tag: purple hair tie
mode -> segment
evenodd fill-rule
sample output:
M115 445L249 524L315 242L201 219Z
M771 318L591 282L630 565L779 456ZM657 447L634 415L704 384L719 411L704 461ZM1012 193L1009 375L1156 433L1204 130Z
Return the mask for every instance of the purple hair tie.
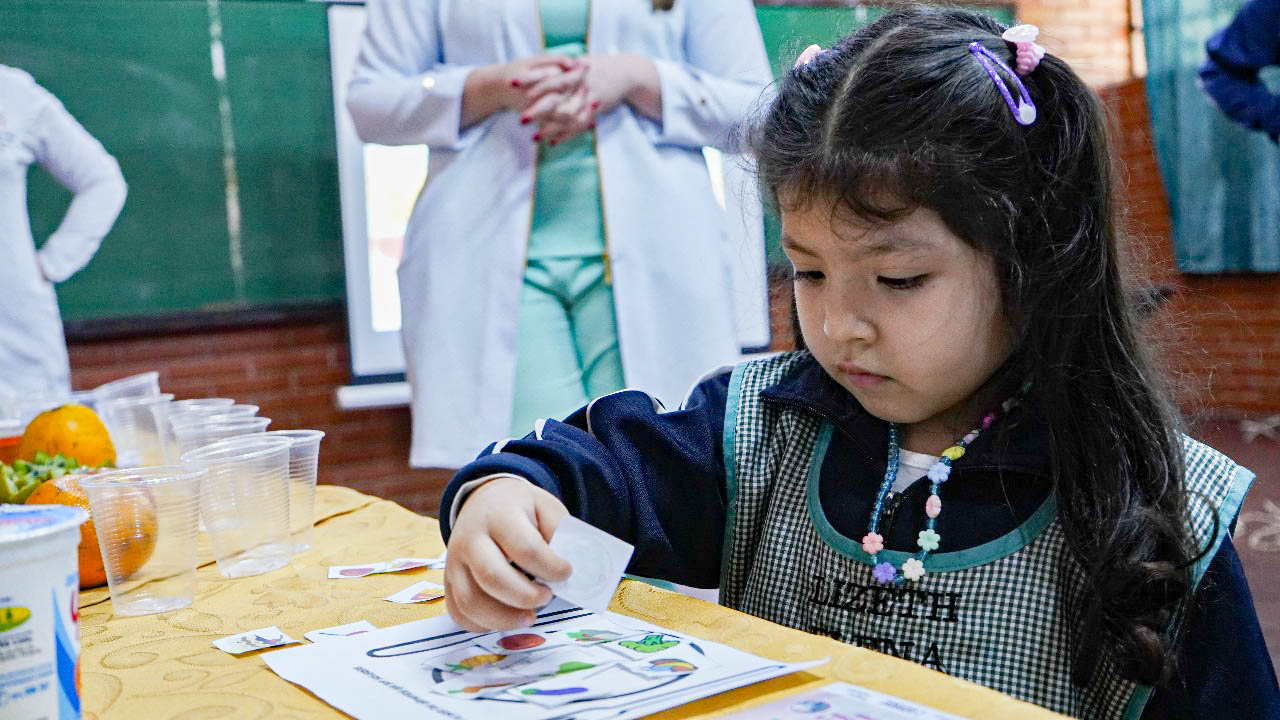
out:
M968 46L970 51L979 61L1003 97L1007 105L1020 125L1027 126L1031 125L1037 120L1037 111L1028 91L1018 75L1004 62L979 42L975 41ZM1013 97L1006 84L997 73L996 66L1004 70L1017 86L1021 97L1017 100Z

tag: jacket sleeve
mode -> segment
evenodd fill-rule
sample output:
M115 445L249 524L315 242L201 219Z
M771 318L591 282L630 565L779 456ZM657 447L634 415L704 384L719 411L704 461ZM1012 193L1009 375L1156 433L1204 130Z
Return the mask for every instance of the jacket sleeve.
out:
M1176 673L1168 685L1155 690L1141 717L1150 719L1237 718L1280 720L1280 687L1259 623L1251 594L1241 563L1229 537L1223 540L1193 598L1181 635Z
M370 0L367 5L367 24L361 48L347 91L347 106L359 136L363 141L391 145L425 144L432 148L459 149L470 134L460 132L463 89L472 67L444 63L436 0Z
M753 4L747 0L697 0L688 3L684 63L655 58L661 86L662 124L656 143L697 148L711 146L730 151L735 149L733 128L751 115L772 76Z
M43 276L52 283L65 281L86 265L97 251L104 236L110 231L124 204L127 188L117 161L70 114L56 98L32 82L35 100L42 105L33 120L28 136L34 160L75 196L57 229L46 240L36 258Z
M1259 71L1268 66L1280 64L1280 0L1254 0L1242 8L1229 26L1212 36L1207 43L1208 58L1200 70L1200 83L1203 90L1226 115L1247 127L1265 132L1275 140L1280 139L1280 97L1271 92L1259 77Z
M443 495L440 517L446 543L450 536L455 497L466 483L499 473L521 476L561 499L571 514L636 546L629 572L697 587L717 587L725 516L725 476L722 459L724 410L729 376L725 372L697 385L681 409L663 413L657 400L639 391L623 391L597 399L562 422L544 421L527 437L491 446L475 461L458 471Z

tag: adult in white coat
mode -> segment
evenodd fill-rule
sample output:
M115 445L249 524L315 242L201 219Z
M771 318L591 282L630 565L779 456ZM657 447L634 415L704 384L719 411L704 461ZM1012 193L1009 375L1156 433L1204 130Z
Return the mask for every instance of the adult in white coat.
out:
M365 40L348 92L347 105L363 140L384 144L428 144L430 151L428 180L411 217L399 273L407 373L412 389L413 433L412 466L455 467L467 462L493 438L507 436L512 410L518 316L530 229L538 147L515 108L500 108L472 123L463 101L474 74L543 55L538 2L509 0L381 0L369 3ZM750 0L676 0L671 11L657 12L650 0L609 0L590 3L585 62L600 56L640 55L652 60L656 92L603 109L594 126L607 259L625 384L647 390L674 406L703 371L739 356L734 302L749 302L764 311L758 298L734 298L731 257L754 252L729 239L730 223L716 201L701 148L709 146L732 150L733 130L755 106L771 75Z
M70 368L54 284L66 280L90 261L122 208L127 188L115 159L70 115L58 100L21 70L0 64L0 287L5 295L0 303L0 394L25 396L70 394ZM62 221L37 252L31 232L27 204L27 173L33 163L38 164L75 195Z

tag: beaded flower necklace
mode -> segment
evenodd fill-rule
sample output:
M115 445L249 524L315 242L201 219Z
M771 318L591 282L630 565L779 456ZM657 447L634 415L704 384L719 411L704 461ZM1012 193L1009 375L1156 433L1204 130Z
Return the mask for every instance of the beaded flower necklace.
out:
M931 493L925 504L926 528L918 534L917 543L921 549L898 568L888 561L878 562L879 553L884 549L884 538L877 532L879 520L884 504L893 485L898 471L900 450L900 430L896 423L890 423L888 455L886 472L871 511L868 533L862 539L862 549L871 557L873 565L872 578L880 584L901 584L906 581L917 581L925 575L923 560L939 547L941 536L936 531L936 520L943 508L939 493L942 485L949 477L953 463L963 457L967 449L983 430L988 429L1001 413L1006 413L1019 403L1016 396L1003 402L999 411L993 411L982 418L980 425L944 451L927 472Z

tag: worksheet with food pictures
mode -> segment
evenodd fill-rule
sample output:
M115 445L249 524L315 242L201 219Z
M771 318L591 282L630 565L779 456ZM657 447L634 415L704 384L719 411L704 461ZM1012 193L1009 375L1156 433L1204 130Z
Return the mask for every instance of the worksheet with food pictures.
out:
M820 664L776 662L613 613L592 613L558 600L543 610L534 626L516 631L481 634L464 631L446 617L427 619L328 642L264 654L263 659L281 677L303 687L331 705L357 718L508 718L512 720L544 720L578 718L636 718L711 695Z

